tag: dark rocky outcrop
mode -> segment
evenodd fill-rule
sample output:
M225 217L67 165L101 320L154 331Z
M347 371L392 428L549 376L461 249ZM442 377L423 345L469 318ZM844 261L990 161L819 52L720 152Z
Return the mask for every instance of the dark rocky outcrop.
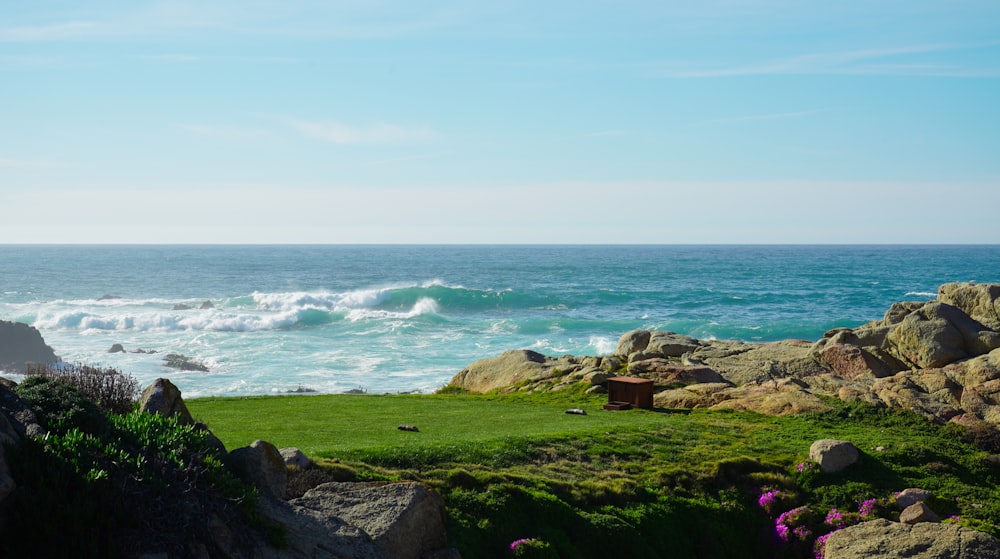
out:
M0 370L6 370L16 372L24 372L30 364L51 364L56 363L60 360L51 347L46 344L38 330L24 323L4 321L0 321Z

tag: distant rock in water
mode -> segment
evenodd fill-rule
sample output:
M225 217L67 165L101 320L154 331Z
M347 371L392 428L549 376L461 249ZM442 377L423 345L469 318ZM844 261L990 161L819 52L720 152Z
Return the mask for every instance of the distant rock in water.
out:
M181 303L179 304L175 304L172 308L172 310L176 311L191 310L192 308L191 306L186 304Z
M208 372L209 370L207 366L201 363L181 354L169 354L164 357L164 362L167 367L185 371L193 371Z
M201 304L199 308L203 310L212 309L215 307L213 303L209 300L206 300Z
M26 370L29 364L51 364L61 361L51 347L47 345L39 332L35 328L23 323L4 321L0 321L0 369L22 372Z
M126 351L123 346L123 345L119 343L115 343L109 348L107 352L110 353L125 353Z
M122 297L117 295L108 294L104 294L106 295L103 295L97 299L98 301L113 300L122 299Z

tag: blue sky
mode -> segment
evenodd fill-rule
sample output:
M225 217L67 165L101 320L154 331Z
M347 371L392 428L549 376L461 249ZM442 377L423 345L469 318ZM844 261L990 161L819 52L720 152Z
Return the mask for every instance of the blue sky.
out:
M787 0L474 2L466 1L361 2L253 1L72 1L6 2L0 5L0 243L1000 243L1000 3L992 1L797 1Z

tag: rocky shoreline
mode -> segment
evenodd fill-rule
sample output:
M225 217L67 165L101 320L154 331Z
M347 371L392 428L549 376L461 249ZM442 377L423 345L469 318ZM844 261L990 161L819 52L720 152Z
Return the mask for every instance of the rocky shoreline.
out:
M655 388L654 406L665 408L698 408L748 410L777 416L830 409L823 398L865 402L875 405L915 412L934 422L956 422L974 428L995 429L1000 426L1000 284L951 283L940 286L937 299L929 302L902 302L891 305L882 319L858 327L832 330L818 341L792 340L758 344L735 341L701 340L670 332L637 330L622 335L613 354L599 357L548 357L529 350L512 350L494 358L474 362L454 376L449 385L476 393L563 390L584 382L590 392L604 392L608 378L623 375L653 380Z

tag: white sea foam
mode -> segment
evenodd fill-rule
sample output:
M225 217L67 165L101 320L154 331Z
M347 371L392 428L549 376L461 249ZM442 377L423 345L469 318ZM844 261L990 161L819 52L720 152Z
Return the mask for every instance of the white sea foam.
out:
M929 298L933 299L937 297L938 293L928 292L911 291L904 294L904 297L922 297Z

